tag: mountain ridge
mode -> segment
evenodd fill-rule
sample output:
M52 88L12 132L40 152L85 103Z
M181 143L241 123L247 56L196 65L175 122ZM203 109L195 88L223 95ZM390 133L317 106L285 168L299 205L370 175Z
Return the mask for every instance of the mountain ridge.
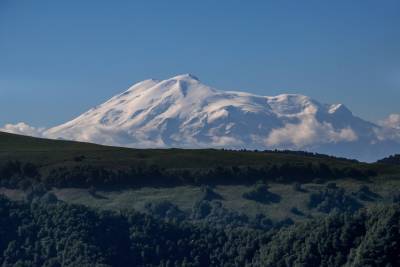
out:
M121 93L70 121L46 130L41 133L46 138L65 139L111 145L141 148L165 148L169 147L190 148L267 149L283 149L304 150L324 153L370 161L400 151L400 142L396 141L397 136L391 129L390 134L381 126L364 120L356 116L343 104L323 104L307 96L299 94L282 94L275 96L264 96L243 92L218 90L204 84L193 74L181 74L165 80L148 79L135 84ZM387 136L392 138L386 141Z

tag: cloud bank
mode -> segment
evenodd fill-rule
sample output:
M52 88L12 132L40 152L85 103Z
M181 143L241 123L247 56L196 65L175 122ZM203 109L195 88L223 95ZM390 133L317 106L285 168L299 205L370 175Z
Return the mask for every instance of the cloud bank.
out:
M400 142L400 114L390 114L388 117L378 123L381 127L376 133L378 137L379 140L389 140L393 141Z
M357 134L349 127L341 129L336 131L330 123L323 122L321 123L311 116L303 120L298 124L293 124L289 123L281 128L273 129L266 140L266 144L271 147L278 146L290 147L293 146L297 149L312 145L325 143L349 142L358 140Z
M324 122L319 122L314 116L305 116L300 123L288 123L280 128L272 129L266 137L256 136L258 140L264 140L265 147L276 148L281 148L300 149L330 143L353 142L358 140L358 135L352 128L348 127L340 129L335 129L330 123ZM378 123L380 127L375 130L376 137L380 141L391 141L400 142L400 114L392 114ZM0 129L0 131L17 134L38 137L56 138L50 134L46 132L46 128L39 128L31 126L23 122L13 124L7 124ZM122 141L117 136L121 136L121 132L117 135L118 131L114 132L109 129L109 140L99 139L93 140L93 136L78 141L86 141L114 145L116 141ZM215 136L213 140L214 145L219 146L228 145L230 146L235 145L235 140L229 137L222 137ZM150 143L146 147L156 146L160 148L160 144ZM124 139L124 143L128 144L131 143ZM243 146L243 143L237 145ZM67 135L65 138L70 139ZM185 145L190 146L190 144Z
M382 120L380 124L385 127L388 128L390 128L400 130L400 114L390 114L386 119Z
M2 128L0 128L0 131L17 134L31 136L38 137L42 137L45 130L45 128L37 128L29 125L23 122L20 122L16 124L7 124Z

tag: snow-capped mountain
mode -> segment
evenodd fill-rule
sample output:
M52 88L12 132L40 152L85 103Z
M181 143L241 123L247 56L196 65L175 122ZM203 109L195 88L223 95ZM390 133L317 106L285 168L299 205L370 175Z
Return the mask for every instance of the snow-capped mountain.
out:
M329 105L320 103L304 95L286 94L275 96L261 96L243 92L221 91L203 84L194 75L184 74L165 80L147 80L137 83L124 92L68 122L42 132L44 137L76 140L111 145L144 148L167 147L198 148L211 147L259 149L289 149L306 150L356 158L363 160L370 160L396 152L400 152L400 146L396 136L387 139L387 132L385 127L363 120L353 115L349 109L340 104Z

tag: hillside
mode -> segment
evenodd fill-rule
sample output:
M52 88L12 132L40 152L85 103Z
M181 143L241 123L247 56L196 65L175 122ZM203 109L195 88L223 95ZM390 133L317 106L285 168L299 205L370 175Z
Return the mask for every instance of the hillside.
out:
M400 165L400 154L395 154L397 155L392 155L388 157L381 159L377 161L378 163L389 164L396 165Z
M346 159L311 153L287 151L241 151L206 149L191 150L179 149L132 149L97 145L77 142L43 139L3 133L0 136L0 157L2 169L2 176L8 175L7 179L14 179L10 183L15 186L26 180L46 183L50 186L70 186L85 187L93 185L102 186L143 186L147 184L168 186L203 183L220 184L232 183L236 184L253 183L258 180L278 180L290 182L299 181L310 181L317 178L330 179L349 177L366 178L380 174L391 173L397 170L395 166L390 167L382 164L368 164Z
M398 232L386 230L398 227L400 195L399 166L381 163L369 164L347 159L296 151L234 151L210 149L187 150L183 149L133 149L57 140L52 140L0 133L0 196L0 214L0 227L8 232L0 242L0 261L6 266L16 264L20 266L52 266L69 265L90 266L94 263L104 266L124 266L128 263L141 266L280 266L340 266L347 264L358 266L374 263L379 267L381 263L397 265ZM289 255L291 261L284 261L283 255ZM378 255L370 256L373 251Z
M38 138L0 132L0 160L21 160L35 162L39 162L43 165L63 163L66 164L74 162L75 157L83 156L87 164L101 164L112 165L115 167L125 167L143 163L147 165L153 164L165 168L206 168L214 166L258 166L279 163L277 164L290 163L300 164L315 163L323 163L335 166L369 166L369 164L361 163L343 158L338 158L320 154L291 151L256 151L234 150L200 149L135 149L98 145L89 143L58 140Z

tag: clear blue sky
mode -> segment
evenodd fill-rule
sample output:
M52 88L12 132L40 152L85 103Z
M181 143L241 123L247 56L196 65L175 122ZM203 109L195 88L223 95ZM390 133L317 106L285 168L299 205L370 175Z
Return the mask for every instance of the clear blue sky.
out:
M400 113L400 1L369 0L349 1L203 1L26 1L0 0L0 124L23 121L36 126L50 126L64 122L125 89L135 82L149 78L166 78L182 73L193 73L206 84L225 90L241 90L264 95L273 95L281 93L301 93L327 103L344 103L356 114L366 119L377 120L391 113Z

